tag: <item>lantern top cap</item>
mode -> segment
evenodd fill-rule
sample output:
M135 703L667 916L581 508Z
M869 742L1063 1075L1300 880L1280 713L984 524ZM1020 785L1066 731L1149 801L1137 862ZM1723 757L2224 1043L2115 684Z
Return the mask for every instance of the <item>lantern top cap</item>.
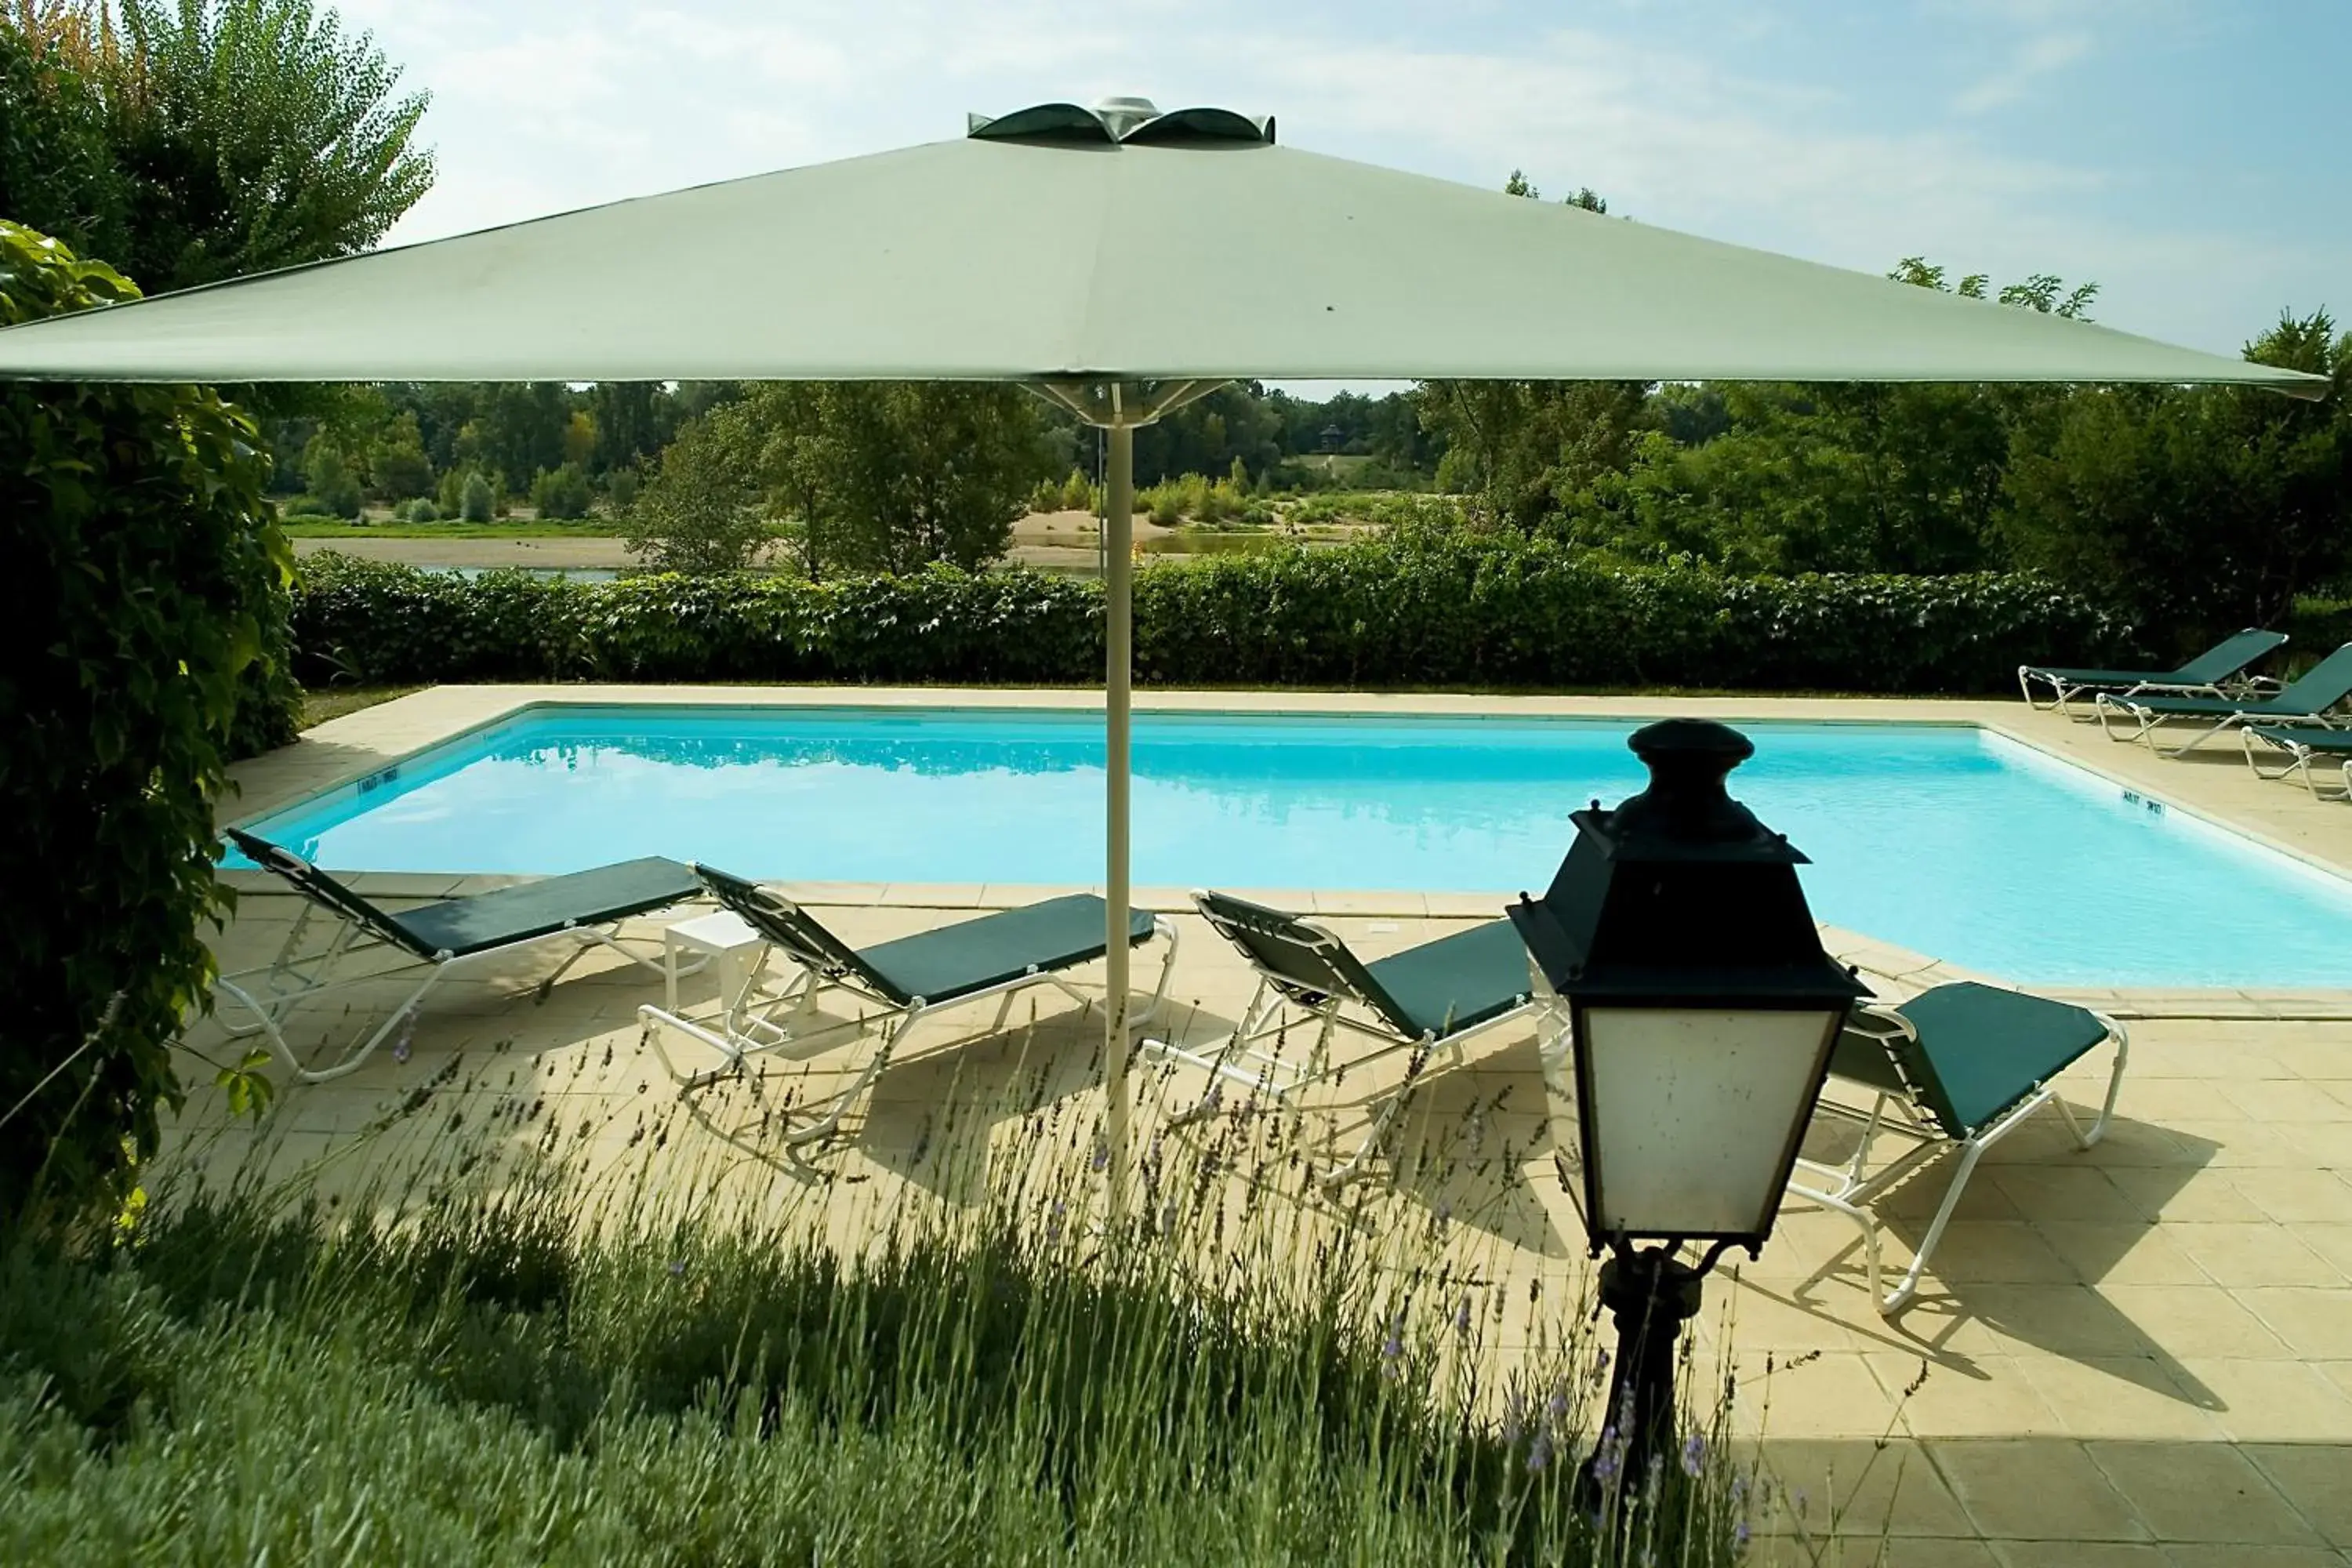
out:
M1715 770L1718 777L1754 754L1754 745L1746 736L1715 721L1694 719L1671 719L1648 724L1629 736L1628 745L1656 775L1661 765L1681 767L1721 761Z
M1710 720L1674 719L1649 724L1630 736L1628 745L1650 770L1650 784L1605 815L1605 834L1618 856L1663 856L1675 858L1730 853L1800 861L1803 858L1727 792L1724 780L1732 769L1755 753L1752 742L1738 731Z

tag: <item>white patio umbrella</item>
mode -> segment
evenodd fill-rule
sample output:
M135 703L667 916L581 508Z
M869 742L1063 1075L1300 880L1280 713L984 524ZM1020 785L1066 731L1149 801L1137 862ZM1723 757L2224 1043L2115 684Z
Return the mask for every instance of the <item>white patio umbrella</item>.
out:
M254 277L0 331L0 376L64 380L264 382L749 379L988 380L1026 384L1107 431L1108 1067L1116 1107L1127 1061L1132 430L1232 378L1738 379L1882 382L2228 383L2320 396L2323 379L1584 212L1277 146L1273 123L1209 108L1160 114L1143 100L1110 100L1093 109L1055 103L971 124L966 138L693 188Z

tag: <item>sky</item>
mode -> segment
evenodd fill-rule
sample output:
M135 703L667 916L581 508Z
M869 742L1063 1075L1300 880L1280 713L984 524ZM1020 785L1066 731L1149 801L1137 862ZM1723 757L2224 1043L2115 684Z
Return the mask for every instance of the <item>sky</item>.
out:
M1450 0L1434 5L1137 0L718 0L666 5L614 0L340 0L346 26L371 30L410 89L432 93L422 132L439 164L436 186L388 237L395 244L670 188L961 135L966 114L1122 93L1276 116L1284 143L1492 187L1520 168L1549 198L1588 185L1635 220L1877 273L1912 254L2002 283L2039 271L2100 284L2095 320L2176 342L2231 353L2281 314L2326 307L2352 325L2352 0Z

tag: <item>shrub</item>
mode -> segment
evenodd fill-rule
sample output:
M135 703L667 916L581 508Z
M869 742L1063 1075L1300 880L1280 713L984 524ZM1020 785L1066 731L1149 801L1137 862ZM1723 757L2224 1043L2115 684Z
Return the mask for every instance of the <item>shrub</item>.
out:
M158 1142L158 1105L179 1099L170 1042L211 975L200 927L223 906L213 875L215 810L233 748L268 745L290 732L299 696L285 676L284 587L291 558L262 498L265 466L255 425L207 390L188 386L0 384L0 516L8 519L15 656L0 691L0 808L10 828L0 848L0 901L30 916L11 922L5 986L10 1007L0 1079L0 1218L20 1210L41 1184L65 1200L107 1195ZM138 297L127 280L29 230L0 221L0 325Z
M410 523L431 523L440 520L440 511L431 500L419 497L395 510L394 516L403 521Z
M1554 544L1440 536L1309 549L1288 544L1139 570L1135 585L1137 678L1160 684L1558 689L1675 686L1725 689L1965 692L2004 689L2019 662L2111 663L2136 654L2127 629L2087 602L2029 576L1737 578L1698 565L1633 566ZM296 624L299 647L369 681L569 679L1090 683L1100 678L1102 600L1098 583L1019 571L973 574L941 566L909 575L806 581L741 574L641 577L610 584L539 581L509 573L467 581L322 554L309 563Z
M289 518L333 518L337 515L330 502L317 496L306 493L292 497L284 503L282 509L283 515Z
M568 462L552 470L542 470L533 480L530 492L532 504L540 518L567 521L586 517L592 497L587 478L578 464Z
M493 517L495 507L495 491L488 479L478 471L467 475L459 488L458 516L467 522L487 522Z
M635 468L623 468L612 470L605 480L607 501L614 512L625 514L635 505L640 488L640 477Z

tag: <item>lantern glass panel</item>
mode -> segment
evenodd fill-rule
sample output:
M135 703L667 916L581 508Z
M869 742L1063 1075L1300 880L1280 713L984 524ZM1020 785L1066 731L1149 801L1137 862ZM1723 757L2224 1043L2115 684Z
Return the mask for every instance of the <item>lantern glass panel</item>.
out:
M1822 1062L1843 1011L1703 1009L1647 1006L1586 1006L1578 1009L1589 1081L1586 1156L1597 1179L1595 1235L1745 1237L1763 1235L1778 1205L1792 1130L1811 1110Z

